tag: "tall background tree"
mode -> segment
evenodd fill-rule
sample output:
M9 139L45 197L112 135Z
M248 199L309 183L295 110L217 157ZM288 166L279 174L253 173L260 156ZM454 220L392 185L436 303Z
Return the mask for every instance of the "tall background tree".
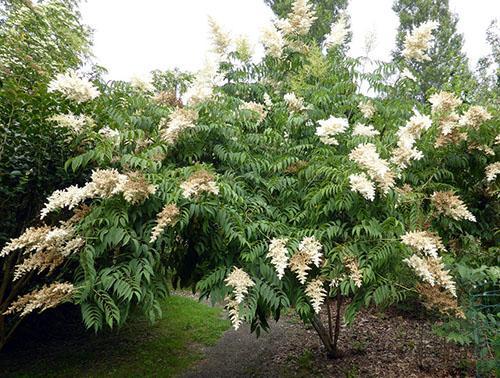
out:
M331 23L336 19L338 14L346 10L348 4L348 0L314 0L310 2L315 5L314 6L317 19L311 29L309 35L312 36L319 44L323 41L325 36L330 30ZM263 0L273 11L279 18L284 18L288 15L292 8L293 0Z
M450 11L449 0L394 0L393 9L398 15L400 23L398 29L396 50L392 53L395 61L403 60L404 41L405 37L412 29L426 21L437 21L440 25L433 33L435 41L428 53L431 60L422 62L413 61L408 63L415 75L420 86L419 96L422 100L428 97L430 90L447 90L456 93L461 93L466 99L470 94L474 85L473 76L469 68L469 62L463 50L463 37L457 30L458 17Z

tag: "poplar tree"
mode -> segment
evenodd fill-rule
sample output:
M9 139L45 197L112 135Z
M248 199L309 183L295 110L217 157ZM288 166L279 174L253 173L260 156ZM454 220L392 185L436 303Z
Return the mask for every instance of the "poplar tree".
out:
M434 38L434 43L427 53L432 60L421 62L406 62L416 77L420 87L419 97L423 100L436 90L447 90L461 95L465 100L470 94L474 84L473 77L468 65L468 60L463 51L464 38L457 30L458 17L450 11L448 0L395 0L393 10L398 14L400 22L397 35L396 49L393 53L394 60L399 61L403 60L404 41L407 34L411 32L414 28L427 21L438 21L439 27L433 32Z

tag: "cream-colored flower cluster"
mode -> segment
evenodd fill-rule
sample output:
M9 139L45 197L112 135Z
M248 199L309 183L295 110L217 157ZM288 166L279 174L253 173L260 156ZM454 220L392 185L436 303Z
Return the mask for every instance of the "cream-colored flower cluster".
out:
M403 260L408 266L412 268L421 279L432 286L439 285L449 292L454 297L456 297L456 285L448 270L446 270L440 256L436 257L428 256L421 257L415 254L410 257Z
M349 272L349 273L348 277L353 280L354 283L356 287L360 288L362 285L363 278L363 274L359 266L358 260L353 257L349 256L348 256L344 258L344 263Z
M491 119L492 115L482 106L471 106L460 118L459 123L461 126L465 126L470 127L473 129L477 129L485 122Z
M327 119L318 121L320 126L316 129L316 134L320 139L324 143L330 145L338 145L338 142L334 136L341 133L345 132L349 126L347 118L340 118L331 116Z
M141 76L137 75L133 75L130 80L130 83L132 87L140 91L145 92L154 92L155 88L150 77Z
M214 48L214 52L218 54L223 55L227 54L231 43L231 39L228 33L222 29L215 19L209 16L208 21L210 29L210 33L212 41Z
M494 181L496 178L500 173L500 162L496 162L488 165L485 170L486 178L487 181L490 182Z
M239 310L240 304L238 301L233 298L229 296L228 295L225 299L226 304L225 305L226 310L228 311L229 317L235 330L238 330L242 323L242 321Z
M226 285L233 287L233 293L236 301L240 304L243 300L246 293L247 294L249 288L255 285L255 284L250 277L246 272L239 268L233 267L232 271L225 280Z
M228 309L230 318L233 324L233 327L237 330L241 324L241 318L239 312L239 306L243 301L245 296L248 292L249 288L255 285L254 281L250 277L246 272L239 268L233 267L233 269L230 273L225 280L225 283L233 288L232 295L226 298L226 308Z
M104 126L106 127L101 128L98 132L102 137L113 141L115 145L119 143L120 136L120 132L118 130L112 129L108 126Z
M372 101L368 100L369 101L363 101L358 104L358 107L361 112L365 118L369 119L373 117L376 111L376 109Z
M429 56L425 53L428 50L433 37L432 32L438 27L438 23L434 21L428 21L415 28L412 32L407 34L404 43L404 49L402 53L405 58L419 62L427 61L431 60Z
M350 185L351 191L355 192L359 192L364 198L368 200L373 201L375 197L375 186L373 182L367 177L365 173L359 174L353 174L349 176Z
M321 243L313 236L303 238L299 245L298 251L290 258L290 270L296 274L298 279L301 284L305 283L307 279L308 271L312 269L311 265L319 266L321 261L322 255L321 251L322 247Z
M131 172L126 174L127 179L120 182L116 188L116 192L121 193L126 201L132 204L137 204L142 202L146 199L155 194L156 190L156 186L149 183L145 177L142 172L137 171L135 172Z
M174 144L177 140L182 132L187 129L193 128L197 125L195 123L198 117L197 111L185 108L177 108L169 115L168 122L165 118L160 121L159 130L160 136L166 143L170 144Z
M40 289L24 295L22 296L14 302L12 304L4 314L20 313L22 318L35 310L39 310L41 312L47 309L52 308L65 301L69 300L74 293L76 289L71 283L66 282L64 283L52 283L51 285L45 286Z
M366 125L359 123L354 126L354 128L352 134L354 136L360 136L373 137L379 135L380 133L379 131L375 129L373 125Z
M53 79L49 85L48 92L59 92L63 94L63 96L78 103L84 103L97 97L101 94L96 87L88 80L84 78L80 78L75 71L69 71L64 74L58 74L55 79Z
M423 132L427 130L431 127L432 123L431 119L428 116L420 114L415 108L414 114L406 124L406 125L400 128L397 133L398 137L397 147L392 151L391 162L395 164L402 169L406 168L410 163L411 160L419 160L424 156L414 145L421 136Z
M369 176L373 180L379 185L383 193L387 193L394 185L394 175L389 168L389 164L386 160L381 158L376 149L375 145L371 143L363 143L365 144L360 144L350 152L349 159L354 161L363 168L366 169Z
M429 99L429 101L432 105L432 113L441 113L443 112L448 113L453 111L463 102L452 93L444 91L442 91L432 95Z
M217 66L211 62L206 62L205 66L197 72L192 83L188 88L184 96L183 97L185 102L189 105L195 105L209 99L213 96L213 92L214 88L220 86L223 82L223 78L217 71Z
M411 267L422 280L433 286L438 285L448 291L452 296L456 296L455 283L448 270L446 270L440 256L438 256L438 251L445 251L445 248L439 236L427 231L415 231L408 232L400 238L404 244L410 247L419 254L414 254L408 258L403 260L407 265Z
M77 135L82 133L85 129L93 126L94 122L91 118L85 115L75 115L71 112L67 114L60 114L52 116L48 120L56 123L56 127L65 128L71 131L72 133Z
M14 281L20 278L30 271L42 271L47 270L51 272L63 263L66 257L78 250L84 245L84 240L75 235L74 229L68 221L57 227L44 226L36 228L28 228L22 235L17 238L10 240L0 252L0 257L5 256L16 250L23 250L24 260L15 266L14 277Z
M285 41L283 33L272 24L266 27L262 30L261 37L261 41L268 55L275 58L279 58L282 56L284 45L285 47Z
M266 257L271 259L271 263L275 267L277 274L278 278L281 280L284 275L286 269L288 265L288 259L289 261L288 252L286 245L288 239L283 239L273 238L270 242L267 253Z
M258 102L244 102L240 105L239 109L242 110L248 110L257 115L258 123L261 123L265 118L267 114L267 112L265 108L265 105L257 103Z
M122 194L126 201L135 204L143 201L156 192L156 187L148 183L145 177L139 172L130 172L126 174L120 174L116 169L94 170L91 181L82 187L72 186L62 190L57 190L50 195L47 200L44 207L41 211L41 219L45 218L50 212L67 207L71 209L75 207L87 199L96 198L107 198L116 194Z
M326 296L327 296L327 292L324 288L323 281L319 278L313 280L308 283L305 290L305 294L310 298L311 303L314 310L317 314L320 312L322 304L323 304Z
M402 243L416 250L417 251L434 258L438 257L438 251L445 251L445 248L439 236L433 233L426 231L410 231L401 237Z
M324 46L328 49L338 46L343 45L349 32L347 22L347 18L345 14L341 14L338 20L334 21L331 25L330 31L325 37Z
M299 112L305 109L304 102L304 101L301 97L297 97L292 91L292 93L288 93L284 95L284 100L288 107L291 112Z
M211 193L215 195L219 195L219 188L215 180L214 175L209 172L205 170L199 170L191 175L187 180L183 182L180 186L183 191L183 197L188 198L198 197L201 193L206 192Z
M168 204L163 207L162 211L157 214L157 223L153 229L151 235L150 239L150 243L152 243L157 240L157 239L163 232L166 227L175 224L178 218L180 212L178 207L174 204Z
M413 73L407 68L404 68L402 72L401 73L401 77L408 80L414 81L418 80L417 79Z
M476 223L476 218L467 208L463 201L456 195L450 191L438 192L433 193L431 197L432 203L436 209L438 213L440 213L450 217L455 220L459 220L463 219L471 221Z
M310 4L308 0L295 0L292 5L292 10L287 19L282 19L278 20L277 25L280 30L286 35L307 35L312 25L316 19L312 4Z

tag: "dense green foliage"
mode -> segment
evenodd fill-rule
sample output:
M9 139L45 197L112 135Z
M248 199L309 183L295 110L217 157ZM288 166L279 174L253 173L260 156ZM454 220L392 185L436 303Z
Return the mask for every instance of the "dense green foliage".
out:
M378 64L373 72L363 72L363 60L348 57L340 43L323 49L315 35L293 31L283 35L284 45L278 59L270 54L255 64L240 50L221 42L216 72L207 70L194 75L178 72L154 72L152 85L142 82L104 82L96 73L90 76L100 92L76 105L62 90L47 91L48 76L40 80L40 99L55 105L40 113L43 125L49 117L70 111L93 119L77 132L71 126L55 127L45 134L75 152L65 163L55 160L62 173L75 176L76 189L60 181L42 212L51 233L67 234L83 243L73 250L29 250L30 243L23 243L24 253L10 252L15 240L4 249L9 272L2 304L9 324L25 314L27 294L14 303L12 277L27 261L36 261L19 283L34 277L34 285L20 285L17 292L25 294L29 286L69 281L70 294L61 298L80 305L85 326L96 330L123 325L134 307L139 309L152 321L162 316L161 302L168 292L169 282L198 289L202 295L227 302L234 325L245 319L256 332L267 328L270 317L278 320L283 309L293 307L304 321L312 323L330 352L335 352L317 315L324 300L348 301L343 320L352 323L360 307L420 299L429 307L452 319L468 313L469 296L475 293L466 277L472 270L487 271L487 285L496 285L499 277L498 258L499 191L497 174L488 174L498 152L498 109L486 102L483 107L472 107L468 97L469 73L458 73L451 86L422 76L413 81L403 74L409 68L415 73L417 67L406 61ZM303 265L302 277L289 261L303 254L305 240L316 242L316 256ZM269 254L276 239L286 239L282 273ZM441 56L436 69L455 59L461 68L468 65L456 49ZM433 243L434 250L404 240L418 231ZM420 270L408 262L413 258L427 259L429 265ZM70 75L62 79L90 87L94 84ZM358 89L366 83L375 96L370 99ZM448 33L454 34L455 21L450 15ZM365 179L362 189L352 182ZM360 125L369 123L371 135ZM54 72L62 73L69 67L59 67ZM449 17L445 6L441 18ZM37 307L43 309L50 296ZM50 132L61 134L57 140Z

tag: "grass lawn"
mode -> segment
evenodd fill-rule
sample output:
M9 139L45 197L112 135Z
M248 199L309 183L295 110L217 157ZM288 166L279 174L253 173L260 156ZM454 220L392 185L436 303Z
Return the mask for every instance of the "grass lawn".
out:
M68 331L67 336L56 331L54 339L47 335L46 343L42 342L30 343L35 345L19 350L20 346L15 346L13 350L0 353L0 376L19 377L136 377L145 376L166 377L175 376L203 357L202 347L214 344L229 327L231 322L222 318L222 308L213 308L187 297L173 296L167 299L163 306L163 318L153 325L143 319L132 320L118 332L108 332L96 335L81 331ZM23 344L25 336L24 337L18 344Z

